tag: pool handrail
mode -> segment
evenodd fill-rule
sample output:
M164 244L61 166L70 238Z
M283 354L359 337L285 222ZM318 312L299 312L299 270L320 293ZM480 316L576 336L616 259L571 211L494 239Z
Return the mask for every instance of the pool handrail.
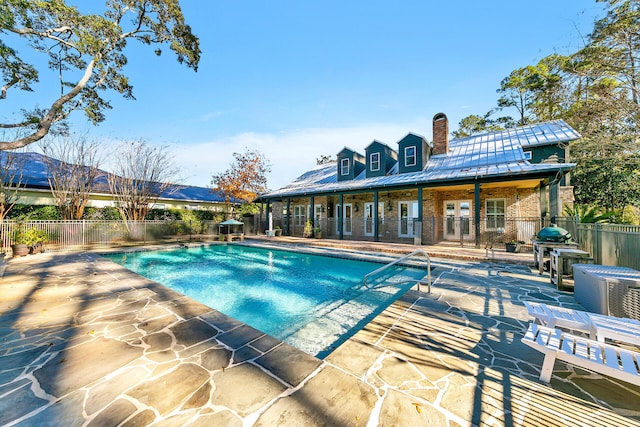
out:
M363 284L367 289L371 289L374 287L367 285L367 279L374 275L379 273L396 264L401 262L415 255L422 255L426 257L427 263L427 276L428 294L431 290L431 270L430 257L425 251L421 250L416 250L405 255L371 272L366 274L363 278ZM415 282L419 284L418 285L426 283L421 279L413 279L393 284L398 284L410 282Z

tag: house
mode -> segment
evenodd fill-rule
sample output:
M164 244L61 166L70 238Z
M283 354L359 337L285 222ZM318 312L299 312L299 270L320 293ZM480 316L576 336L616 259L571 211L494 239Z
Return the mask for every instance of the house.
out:
M567 175L576 165L568 162L568 144L581 136L562 120L479 134L463 138L449 140L449 124L445 114L439 113L433 117L433 141L412 132L397 142L397 150L377 140L365 148L365 156L347 147L337 154L337 161L317 166L283 188L261 195L259 201L266 203L274 226L279 225L287 235L301 236L308 220L326 236L331 238L428 244L449 240L475 243L512 240L528 242L543 219L560 216L563 203L573 203L573 192Z
M57 205L51 193L49 181L50 176L47 170L46 163L47 158L42 154L31 152L15 152L10 154L15 156L16 162L22 169L22 188L19 193L18 203L30 205ZM152 207L156 209L180 209L201 210L224 211L225 201L224 196L213 191L209 188L192 186L174 185L163 192ZM110 193L107 177L108 172L102 171L96 180L94 189L86 206L99 208L115 206L114 196ZM5 165L7 152L0 151L0 165Z

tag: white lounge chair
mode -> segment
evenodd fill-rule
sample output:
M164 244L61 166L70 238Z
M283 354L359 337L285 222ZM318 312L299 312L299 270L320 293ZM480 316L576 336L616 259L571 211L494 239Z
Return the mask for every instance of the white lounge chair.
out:
M554 328L539 325L532 322L521 342L545 354L540 376L541 381L549 383L556 358L574 365L640 386L640 353L608 344L573 335Z
M583 311L575 310L563 307L549 306L543 303L525 301L523 303L527 309L529 314L539 323L552 328L559 327L585 332L590 332L590 319L588 313Z
M561 307L551 306L541 303L526 301L523 303L531 316L539 323L551 328L559 327L588 333L591 339L603 342L607 339L611 339L637 345L640 345L640 321L634 319L624 318L620 318Z

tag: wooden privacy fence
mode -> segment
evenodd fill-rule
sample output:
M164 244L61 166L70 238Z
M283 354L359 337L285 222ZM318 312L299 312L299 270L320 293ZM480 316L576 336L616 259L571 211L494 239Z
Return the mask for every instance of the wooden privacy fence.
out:
M185 239L200 238L206 236L218 237L218 223L213 221L105 221L81 220L79 221L5 221L0 224L0 240L2 248L2 252L6 252L12 244L12 237L19 226L25 230L34 228L46 231L50 239L45 245L45 250L56 251L110 247L132 243L158 242L174 239L178 237Z
M586 223L579 223L576 218L558 218L556 222L559 226L568 230L579 244L581 249L590 253L594 258L596 264L627 267L640 270L640 225Z

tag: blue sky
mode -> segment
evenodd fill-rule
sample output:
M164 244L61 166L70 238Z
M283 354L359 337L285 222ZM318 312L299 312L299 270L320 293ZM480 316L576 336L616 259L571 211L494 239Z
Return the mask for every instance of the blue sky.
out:
M315 158L327 153L333 156L345 146L363 153L365 147L375 139L394 147L410 131L431 139L431 120L436 113L443 112L449 117L451 130L455 130L460 119L470 114L482 114L495 107L499 82L513 70L533 63L554 52L565 54L578 50L596 18L603 16L601 4L591 0L480 1L333 1L312 2L290 1L213 1L181 0L185 18L201 41L202 57L197 73L178 64L168 49L158 58L151 49L129 43L127 71L137 99L130 102L113 93L107 95L113 106L103 124L93 128L80 112L73 115L72 127L111 144L116 140L143 138L153 144L170 146L186 184L209 186L212 174L228 169L234 153L249 147L262 151L273 165L268 187L278 189L315 165ZM53 84L38 93L42 100L46 90L60 91Z

